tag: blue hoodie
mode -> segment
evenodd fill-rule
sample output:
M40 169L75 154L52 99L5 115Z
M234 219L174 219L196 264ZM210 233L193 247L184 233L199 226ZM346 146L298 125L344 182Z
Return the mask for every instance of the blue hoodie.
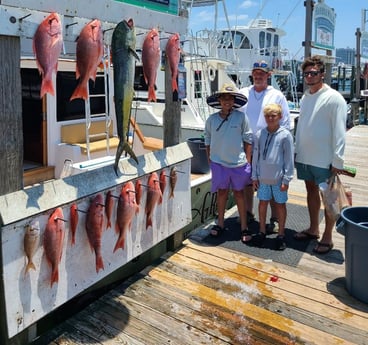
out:
M272 133L266 128L261 129L256 133L253 148L252 173L252 180L258 180L260 183L270 185L275 185L280 183L287 184L292 180L294 173L294 153L293 138L289 130L282 127L279 127L276 131Z

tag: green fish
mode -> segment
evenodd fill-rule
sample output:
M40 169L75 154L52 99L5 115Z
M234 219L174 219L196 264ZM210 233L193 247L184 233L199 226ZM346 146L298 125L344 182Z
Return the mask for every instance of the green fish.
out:
M111 45L113 66L114 70L114 96L115 110L119 140L119 144L117 149L114 166L115 173L117 174L119 161L121 156L124 151L132 157L138 164L138 160L136 156L128 142L128 133L130 118L132 104L134 93L134 85L135 59L140 60L135 50L136 38L133 20L121 21L115 28L113 32Z

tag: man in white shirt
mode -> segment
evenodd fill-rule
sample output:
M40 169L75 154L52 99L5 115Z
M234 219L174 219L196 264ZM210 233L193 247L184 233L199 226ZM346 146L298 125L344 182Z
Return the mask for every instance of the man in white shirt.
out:
M282 92L269 85L268 84L268 79L272 73L265 61L262 61L254 63L252 73L253 85L240 89L240 92L244 94L248 99L248 103L239 110L243 111L248 117L250 126L254 135L261 129L267 126L263 113L263 109L265 105L273 103L280 104L282 108L282 117L280 121L280 126L290 129L290 114L288 104L286 99ZM253 202L254 190L252 185L250 185L245 188L245 199L247 211L248 222L254 220L253 207ZM275 227L277 220L277 216L273 201L270 201L271 211L270 228L276 230Z
M304 180L307 192L307 202L310 221L309 228L298 233L293 237L298 240L311 240L319 238L319 214L321 203L319 188L319 183L324 182L334 174L342 173L344 162L345 136L346 130L347 105L342 95L324 83L325 69L324 62L317 56L306 59L302 65L303 75L308 89L304 94L301 101L300 114L296 133L295 150L295 164L298 179ZM312 249L319 254L326 254L333 248L332 233L335 222L325 211L325 229L321 241Z

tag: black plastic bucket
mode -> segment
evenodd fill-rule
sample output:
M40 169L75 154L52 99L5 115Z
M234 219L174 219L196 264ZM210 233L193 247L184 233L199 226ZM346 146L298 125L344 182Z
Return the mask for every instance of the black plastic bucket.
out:
M341 211L341 217L342 219L338 226L338 232L345 235L345 267L346 287L349 293L356 298L368 304L368 277L367 273L368 251L368 207L349 207Z
M206 149L203 138L188 138L187 143L191 151L193 156L191 160L191 173L196 174L204 174L209 172L210 168L208 162L206 151Z

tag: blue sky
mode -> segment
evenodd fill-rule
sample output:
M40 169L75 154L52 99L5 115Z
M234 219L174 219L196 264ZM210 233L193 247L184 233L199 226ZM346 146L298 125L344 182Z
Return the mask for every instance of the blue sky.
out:
M227 0L225 3L230 25L247 25L251 19L257 17L272 20L273 24L284 30L286 34L281 40L282 48L289 49L289 57L299 59L303 57L304 49L301 45L305 35L305 13L304 0ZM368 0L325 0L326 4L335 9L336 14L335 41L335 48L355 48L356 44L356 29L361 28L362 22L362 9L368 9ZM189 27L193 33L203 29L214 29L215 6L192 8L190 15ZM223 3L221 0L218 5L218 15L217 28L227 28L223 7ZM366 30L368 30L368 23L366 23ZM313 51L316 53L320 52L322 55L322 51Z

